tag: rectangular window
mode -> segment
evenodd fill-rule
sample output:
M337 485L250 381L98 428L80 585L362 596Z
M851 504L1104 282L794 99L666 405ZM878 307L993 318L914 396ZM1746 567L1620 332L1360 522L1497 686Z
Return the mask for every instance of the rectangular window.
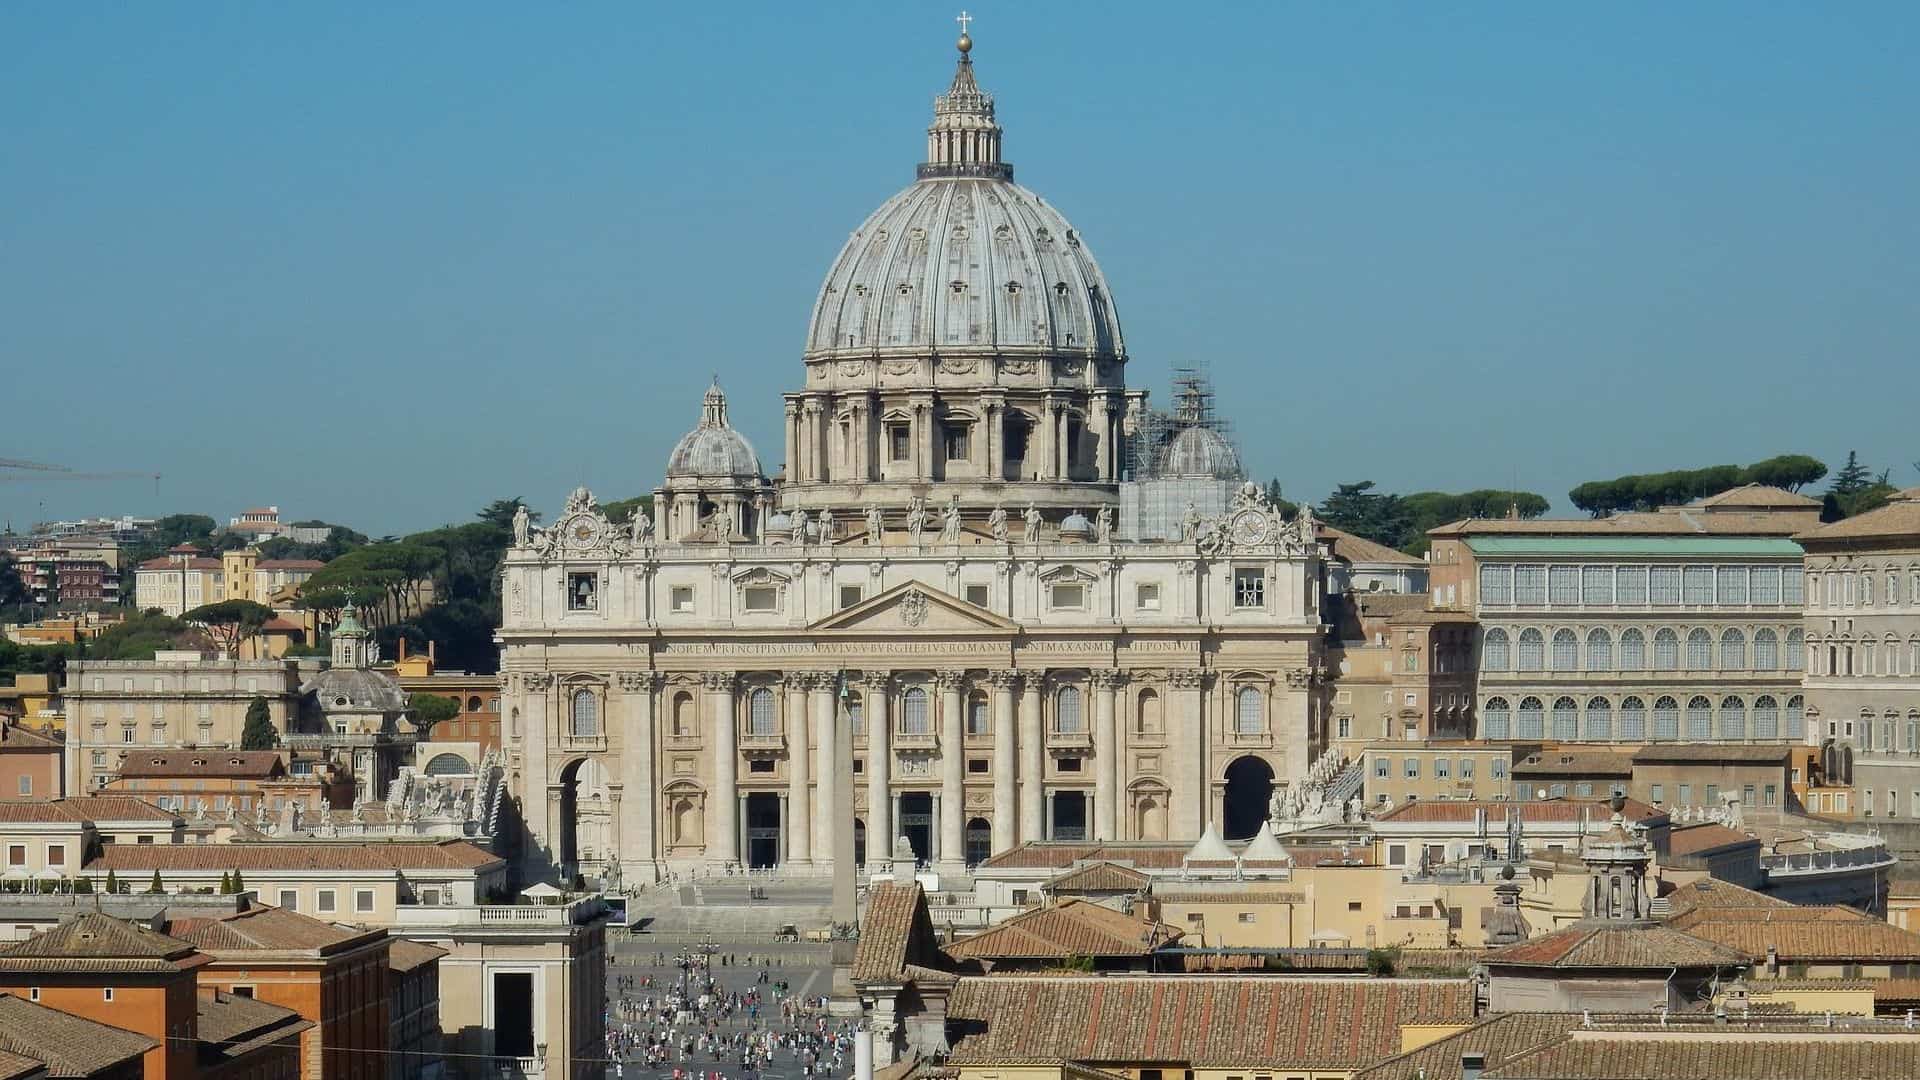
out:
M1522 606L1540 606L1546 602L1546 584L1547 570L1546 566L1530 565L1514 567L1514 604Z
M1490 764L1490 777L1495 780L1503 780L1507 778L1508 770L1508 763L1503 758L1494 758Z
M1463 780L1471 780L1474 776L1474 761L1470 758L1464 758L1459 761L1459 769L1458 767L1459 778Z
M597 609L597 575L593 573L572 573L567 576L567 609L571 611L590 611Z
M1580 568L1572 566L1556 566L1549 568L1549 601L1556 606L1573 606L1579 603Z
M375 909L375 892L371 889L355 889L355 912L360 913L372 913Z
M1234 606L1241 609L1264 608L1265 604L1264 595L1265 574L1263 568L1237 568L1234 573Z
M1620 606L1639 606L1647 603L1648 595L1648 569L1643 566L1625 566L1617 568L1615 574L1616 604Z
M1406 862L1406 844L1391 844L1388 848L1388 864L1392 866L1404 866Z
M1804 604L1804 572L1798 567L1789 567L1781 570L1781 603L1788 606L1799 606Z
M1650 798L1652 802L1657 805L1664 802L1665 796L1664 785L1659 783L1650 784Z
M670 590L670 607L673 612L680 613L691 613L694 609L694 589L690 586L673 586Z
M1611 605L1613 601L1613 568L1609 566L1587 566L1582 568L1582 603L1586 605Z
M1374 767L1374 774L1377 779L1388 779L1390 776L1390 760L1383 756L1375 758Z
M32 778L30 774L23 774L18 779L18 794L22 796L28 796L32 795Z
M749 586L742 589L742 602L744 610L751 613L764 613L777 611L778 589L772 586Z
M760 758L749 761L749 772L757 774L771 774L775 772L775 761L768 759Z
M1717 602L1722 605L1745 605L1748 601L1748 571L1746 567L1738 566L1724 566L1717 569Z
M988 585L978 584L965 585L964 598L967 603L977 607L986 608L990 606L990 594Z
M333 913L336 909L336 892L332 889L319 889L316 894L317 898L316 909L318 913Z
M1507 605L1513 602L1513 580L1511 567L1484 565L1480 569L1480 596L1482 604L1491 605Z
M838 592L840 609L845 609L859 604L863 598L863 591L860 585L840 585Z
M1161 606L1159 583L1142 583L1136 587L1136 605L1139 610L1146 611L1158 611Z
M26 845L9 845L7 857L9 867L18 867L26 865Z
M1082 771L1082 759L1075 757L1064 757L1059 759L1057 768L1059 772L1070 772L1077 773Z
M978 775L986 775L989 771L989 760L984 758L970 758L968 761L968 773Z
M1655 605L1678 605L1681 601L1681 570L1677 567L1662 566L1650 568L1650 589L1651 603Z
M911 448L910 427L904 423L892 423L887 426L890 461L903 462L910 460Z
M1684 570L1684 579L1683 602L1690 606L1711 606L1714 602L1714 569L1709 566L1687 566Z
M65 850L65 844L48 844L47 849L47 863L49 867L62 867L66 865Z
M1434 765L1434 775L1436 779L1446 780L1450 778L1450 763L1449 759L1443 758L1436 758Z
M1773 784L1768 784L1763 788L1764 801L1764 805L1770 807L1778 805L1778 795L1777 786Z
M1680 805L1685 806L1689 806L1693 805L1693 792L1692 785L1688 783L1683 783L1678 785L1678 796Z
M1420 764L1418 759L1414 758L1407 758L1403 760L1403 770L1405 778L1412 779L1417 779L1420 775Z
M1345 739L1351 737L1351 728L1352 718L1344 715L1337 718L1337 723L1338 737Z
M164 721L165 717L165 703L156 701L151 704L150 714L153 721Z
M1077 610L1085 607L1085 588L1079 584L1055 584L1050 591L1050 604L1055 609Z
M281 889L278 894L278 906L289 911L298 911L298 895L297 890L289 889Z
M1750 570L1749 585L1751 603L1758 605L1774 605L1780 602L1781 573L1779 569L1774 567L1757 567Z

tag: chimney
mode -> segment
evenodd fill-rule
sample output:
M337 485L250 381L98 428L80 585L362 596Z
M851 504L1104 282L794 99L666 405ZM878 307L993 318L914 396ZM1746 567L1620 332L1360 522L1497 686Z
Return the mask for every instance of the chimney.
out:
M1461 1058L1460 1076L1461 1080L1479 1080L1486 1066L1485 1052L1469 1051L1462 1053Z

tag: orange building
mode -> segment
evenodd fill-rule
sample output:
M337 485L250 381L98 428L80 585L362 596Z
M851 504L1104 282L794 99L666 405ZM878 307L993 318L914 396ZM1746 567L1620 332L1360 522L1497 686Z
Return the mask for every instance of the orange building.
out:
M330 782L326 775L291 776L278 751L239 751L204 748L196 749L138 749L128 753L117 774L100 790L104 793L136 795L163 808L188 813L203 807L212 812L231 810L252 813L263 807L275 815L295 804L311 814L328 805L351 806L351 784Z
M394 663L393 672L402 689L410 694L429 693L451 698L460 704L460 713L436 726L425 736L428 743L471 743L482 753L500 748L500 684L498 675L436 670L431 647L427 655L406 655L403 640L401 656ZM428 762L435 754L430 747L422 747L419 752L421 762Z
M47 1077L80 1078L87 1080L143 1080L145 1054L159 1045L156 1040L56 1010L15 995L0 993L0 1080L42 1080Z
M64 740L26 727L9 717L0 717L0 798L54 799L62 796Z
M289 1010L263 1002L248 1001L200 987L197 977L212 961L187 942L99 912L87 912L24 940L0 946L0 992L65 1014L146 1037L154 1043L143 1055L144 1080L221 1080L244 1077L254 1080L297 1080L299 1036L311 1026Z
M300 1036L305 1080L383 1080L388 1068L389 1010L389 941L385 929L363 930L335 925L280 908L261 906L212 920L177 921L168 927L172 935L194 946L211 959L199 972L200 985L288 1008L314 1025Z

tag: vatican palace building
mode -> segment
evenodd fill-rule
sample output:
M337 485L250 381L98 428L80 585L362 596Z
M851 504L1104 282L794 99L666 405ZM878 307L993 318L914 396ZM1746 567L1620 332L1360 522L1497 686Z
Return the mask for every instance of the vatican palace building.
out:
M1233 451L1200 427L1177 439L1178 467L1216 486L1173 527L1148 536L1115 519L1136 460L1147 395L1126 385L1127 352L1114 296L1085 238L1049 202L1013 181L992 96L978 88L965 35L951 86L938 98L915 180L859 224L828 270L807 329L798 390L785 395L784 467L772 480L714 385L668 460L649 515L612 521L584 488L538 528L522 516L503 570L503 736L526 829L521 856L527 876L612 878L770 866L825 869L838 825L827 812L841 784L851 789L857 857L877 864L902 844L941 873L1035 839L1190 840L1222 821L1249 835L1274 787L1300 783L1326 749L1323 598L1328 547L1310 514L1286 520L1255 486L1222 479ZM851 738L851 774L832 767L840 738Z

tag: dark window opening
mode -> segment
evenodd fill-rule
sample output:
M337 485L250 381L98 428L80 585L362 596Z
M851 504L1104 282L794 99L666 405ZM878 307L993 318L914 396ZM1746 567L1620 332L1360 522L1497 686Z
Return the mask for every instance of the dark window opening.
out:
M495 1055L502 1057L527 1058L534 1056L533 973L497 972L494 976L494 1004L492 1022Z

